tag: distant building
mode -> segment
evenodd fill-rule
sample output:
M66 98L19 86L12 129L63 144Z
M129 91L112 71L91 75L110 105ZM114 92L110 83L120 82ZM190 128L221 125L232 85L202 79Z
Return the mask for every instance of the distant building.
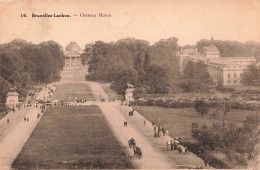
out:
M134 101L133 95L134 89L134 85L129 84L127 83L128 88L126 89L125 94L125 99L127 103L132 102L130 101Z
M10 107L16 106L19 102L18 99L19 94L17 92L13 91L12 92L8 92L7 94L6 101L6 105L8 105Z
M224 86L235 85L241 85L241 76L245 68L249 65L253 63L256 63L256 59L253 57L221 57L218 49L214 44L213 45L214 41L212 37L210 46L204 48L204 55L199 52L194 48L182 49L179 53L178 51L177 56L179 56L180 66L180 73L183 74L183 71L187 62L190 61L196 62L198 61L202 61L207 65L207 69L210 75L215 81L222 82Z
M69 70L77 68L80 68L82 66L80 56L83 52L83 51L79 45L75 42L69 42L71 43L67 45L65 49L66 50L65 53L65 61L64 70Z

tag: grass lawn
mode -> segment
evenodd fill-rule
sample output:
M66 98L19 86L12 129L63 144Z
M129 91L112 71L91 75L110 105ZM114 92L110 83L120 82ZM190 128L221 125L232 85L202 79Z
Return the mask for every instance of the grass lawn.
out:
M63 82L64 81L85 81L85 76L87 73L86 71L82 70L73 70L69 71L63 71L61 74Z
M146 118L151 121L158 125L160 117L160 125L165 129L169 130L169 135L174 138L180 135L182 142L193 144L198 143L191 136L191 124L196 121L200 126L204 124L210 126L214 123L223 123L223 118L221 112L215 117L212 116L212 111L203 117L199 113L195 112L194 108L177 109L171 108L156 107L150 106L135 106L136 110ZM228 112L225 120L225 124L232 123L239 126L243 126L243 120L245 120L247 116L257 114L257 111L234 110L230 110L232 111ZM206 158L209 155L213 156L219 160L220 160L230 167L237 168L241 168L236 163L232 162L221 152L211 151L207 151L207 154L202 157ZM215 162L214 165L218 168L223 168L223 164L220 162Z
M120 95L118 95L115 91L110 88L110 84L112 83L100 83L101 86L107 94L109 99L110 100L114 99L115 100L120 100L124 99L124 96Z
M95 100L90 88L88 84L78 83L73 83L69 84L61 84L57 85L57 88L53 97L52 96L52 100L64 100L68 99L69 96L71 99L75 99L76 96L78 100L79 99L85 99L89 101L93 101Z
M206 115L203 117L192 108L179 109L171 108L158 107L148 106L136 106L136 110L146 118L151 121L155 122L158 126L159 120L160 117L160 125L166 129L170 131L169 132L172 137L177 137L179 134L183 141L191 142L193 141L191 135L191 124L194 122L198 122L199 125L206 125L210 126L214 123L222 123L223 120L222 113L220 113L215 117L213 117L211 112ZM231 122L234 124L241 125L243 124L243 120L245 120L247 116L251 115L256 114L256 111L235 110L231 110L231 111L227 113L225 120L226 123Z
M114 136L102 114L97 106L69 106L67 107L58 107L50 108L43 116L41 120L24 146L16 159L12 164L12 168L19 169L74 169L76 168L81 169L86 168L119 169L134 168L128 159L120 145Z

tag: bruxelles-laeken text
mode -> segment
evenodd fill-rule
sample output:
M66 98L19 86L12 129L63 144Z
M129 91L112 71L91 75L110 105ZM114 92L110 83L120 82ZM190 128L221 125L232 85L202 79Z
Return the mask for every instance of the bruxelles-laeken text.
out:
M71 17L71 15L63 14L64 13L58 14L54 13L53 15L47 14L48 13L42 14L38 14L32 13L32 17ZM99 13L98 15L96 14L82 13L81 12L80 17L111 17L111 14L107 14Z
M38 14L32 13L32 17L71 17L71 15L63 14L64 13L58 14L54 13L53 15L47 14L48 13L42 14Z

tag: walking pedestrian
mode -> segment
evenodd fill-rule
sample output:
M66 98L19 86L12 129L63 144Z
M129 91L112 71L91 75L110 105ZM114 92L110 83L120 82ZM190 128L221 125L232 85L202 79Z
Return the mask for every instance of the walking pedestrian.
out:
M169 142L171 141L166 141L167 148L167 152L168 151L171 143Z
M170 142L171 147L171 151L173 151L173 149L174 143L172 139Z
M144 127L146 125L146 121L144 119Z
M163 127L162 130L163 136L165 136L165 131Z
M29 118L27 118L27 122L29 122Z
M126 128L127 126L127 120L126 122Z
M179 145L178 147L178 149L179 155L181 153L181 149Z
M26 117L24 117L24 121L26 121Z
M158 137L160 137L160 133L161 129L159 125L158 127Z
M7 119L7 123L9 124L9 119Z
M177 150L178 145L175 141L174 144L174 150Z
M157 135L157 129L155 125L154 130L154 137L158 136Z
M185 147L185 153L189 152L188 151L187 147Z

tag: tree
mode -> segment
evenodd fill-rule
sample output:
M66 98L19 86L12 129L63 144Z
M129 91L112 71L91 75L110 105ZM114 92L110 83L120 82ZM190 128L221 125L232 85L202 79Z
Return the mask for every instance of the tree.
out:
M139 73L139 71L143 71L143 64L142 57L140 52L138 52L137 57L135 59L134 63L134 67Z
M148 93L159 93L163 94L171 92L170 91L170 76L167 68L162 66L160 66L153 64L148 69L146 76L145 85L149 88L147 89Z
M184 73L183 71L184 75L184 78L188 79L193 78L194 72L194 62L193 62L189 60L186 65L184 69Z
M200 82L207 83L211 83L212 81L211 77L210 76L210 75L207 70L207 66L204 62L200 61L198 61L193 67L193 78L194 78L200 81Z
M205 101L203 100L196 100L194 104L195 111L201 114L202 117L204 117L204 115L208 113L209 109Z
M225 118L227 114L231 109L231 104L228 102L222 101L224 102L219 102L218 106L219 108L223 113L223 128L225 125Z
M125 70L120 70L120 72L116 72L118 73L114 76L117 77L112 81L111 86L111 88L115 90L118 94L124 95L125 93L126 88L127 90L127 83L129 83L135 85L136 85L138 77L136 70L132 69L123 69Z
M10 90L11 84L2 77L0 75L0 94L1 92L0 99L0 103L5 103L6 101L6 93L7 95L9 88Z
M84 54L83 52L80 56L82 65L84 66L87 62L88 61L91 59L92 59L93 55L93 49L91 45L89 44L88 43L85 47Z
M147 96L147 91L145 87L139 87L135 88L135 89L133 93L134 98L136 99L143 98Z
M148 53L149 52L145 52L145 56L143 68L144 68L144 71L147 71L150 65L150 57Z
M260 83L260 67L256 67L258 66L255 64L251 64L249 65L248 65L242 74L242 84L250 86L259 85Z

